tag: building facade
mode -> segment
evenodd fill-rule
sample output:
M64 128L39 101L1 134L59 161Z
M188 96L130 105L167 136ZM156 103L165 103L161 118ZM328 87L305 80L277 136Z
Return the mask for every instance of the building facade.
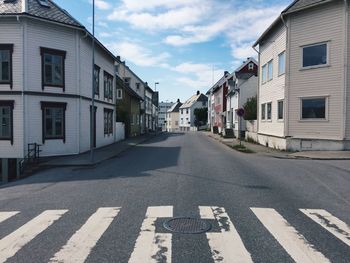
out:
M349 8L348 1L314 1L311 5L309 1L301 0L295 2L283 11L281 15L258 40L254 46L259 46L260 60L260 83L258 93L259 112L258 117L258 132L256 140L261 144L271 147L290 150L341 150L350 148L350 96L349 83L350 77L348 63L349 53Z
M163 131L166 131L167 129L167 114L168 110L175 104L172 102L163 102L163 101L159 103L158 123L158 127Z
M180 108L182 105L182 104L179 99L178 99L176 103L175 102L167 112L166 117L166 131L169 132L176 132L180 131L180 124L179 126L180 120L180 113L179 115Z

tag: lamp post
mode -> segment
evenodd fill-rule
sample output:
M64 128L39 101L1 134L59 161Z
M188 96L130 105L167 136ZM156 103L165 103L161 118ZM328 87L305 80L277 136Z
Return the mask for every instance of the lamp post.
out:
M94 76L95 60L95 0L93 0L92 3L92 99L91 114L90 141L90 161L93 162L94 160L94 156L95 128L95 80Z
M155 133L157 136L158 124L158 107L156 107L155 120ZM156 92L157 85L161 84L159 82L155 82L154 85L154 89L155 89L154 91Z

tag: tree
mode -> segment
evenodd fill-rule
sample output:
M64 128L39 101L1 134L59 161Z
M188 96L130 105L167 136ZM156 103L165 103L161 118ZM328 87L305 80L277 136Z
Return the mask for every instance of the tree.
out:
M245 111L244 119L247 120L256 120L257 118L257 97L255 96L256 97L249 98L246 103L245 103L243 107Z
M205 125L207 123L208 115L208 108L198 108L194 110L195 120L195 125L198 126Z

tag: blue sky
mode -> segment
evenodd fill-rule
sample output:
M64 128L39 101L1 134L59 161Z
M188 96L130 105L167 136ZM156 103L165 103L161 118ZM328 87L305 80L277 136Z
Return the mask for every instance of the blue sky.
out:
M97 38L112 51L115 55L119 55L136 74L153 88L155 82L160 82L157 88L160 92L160 101L175 101L179 97L183 102L198 90L205 93L211 86L213 82L219 79L225 70L232 72L236 68L248 57L257 55L251 47L257 38L273 21L292 0L96 0L96 25L95 29ZM91 31L91 6L92 0L55 0L56 3L65 9Z

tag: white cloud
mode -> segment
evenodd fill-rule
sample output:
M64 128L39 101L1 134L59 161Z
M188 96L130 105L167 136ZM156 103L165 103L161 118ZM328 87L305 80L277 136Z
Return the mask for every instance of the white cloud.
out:
M223 69L214 68L211 64L203 64L190 62L186 62L175 66L172 70L184 75L181 77L177 78L177 82L181 85L192 88L196 89L200 89L209 88L213 84L213 80L216 81L222 77L224 73Z
M111 4L104 0L95 0L95 6L99 9L103 10L107 10L111 8L112 8ZM92 0L90 0L91 5L92 4Z
M167 61L170 57L169 53L164 52L156 54L153 53L149 50L141 46L130 42L124 41L117 43L112 43L105 45L109 48L116 54L120 54L122 58L128 60L137 65L142 66L149 66L168 67Z

